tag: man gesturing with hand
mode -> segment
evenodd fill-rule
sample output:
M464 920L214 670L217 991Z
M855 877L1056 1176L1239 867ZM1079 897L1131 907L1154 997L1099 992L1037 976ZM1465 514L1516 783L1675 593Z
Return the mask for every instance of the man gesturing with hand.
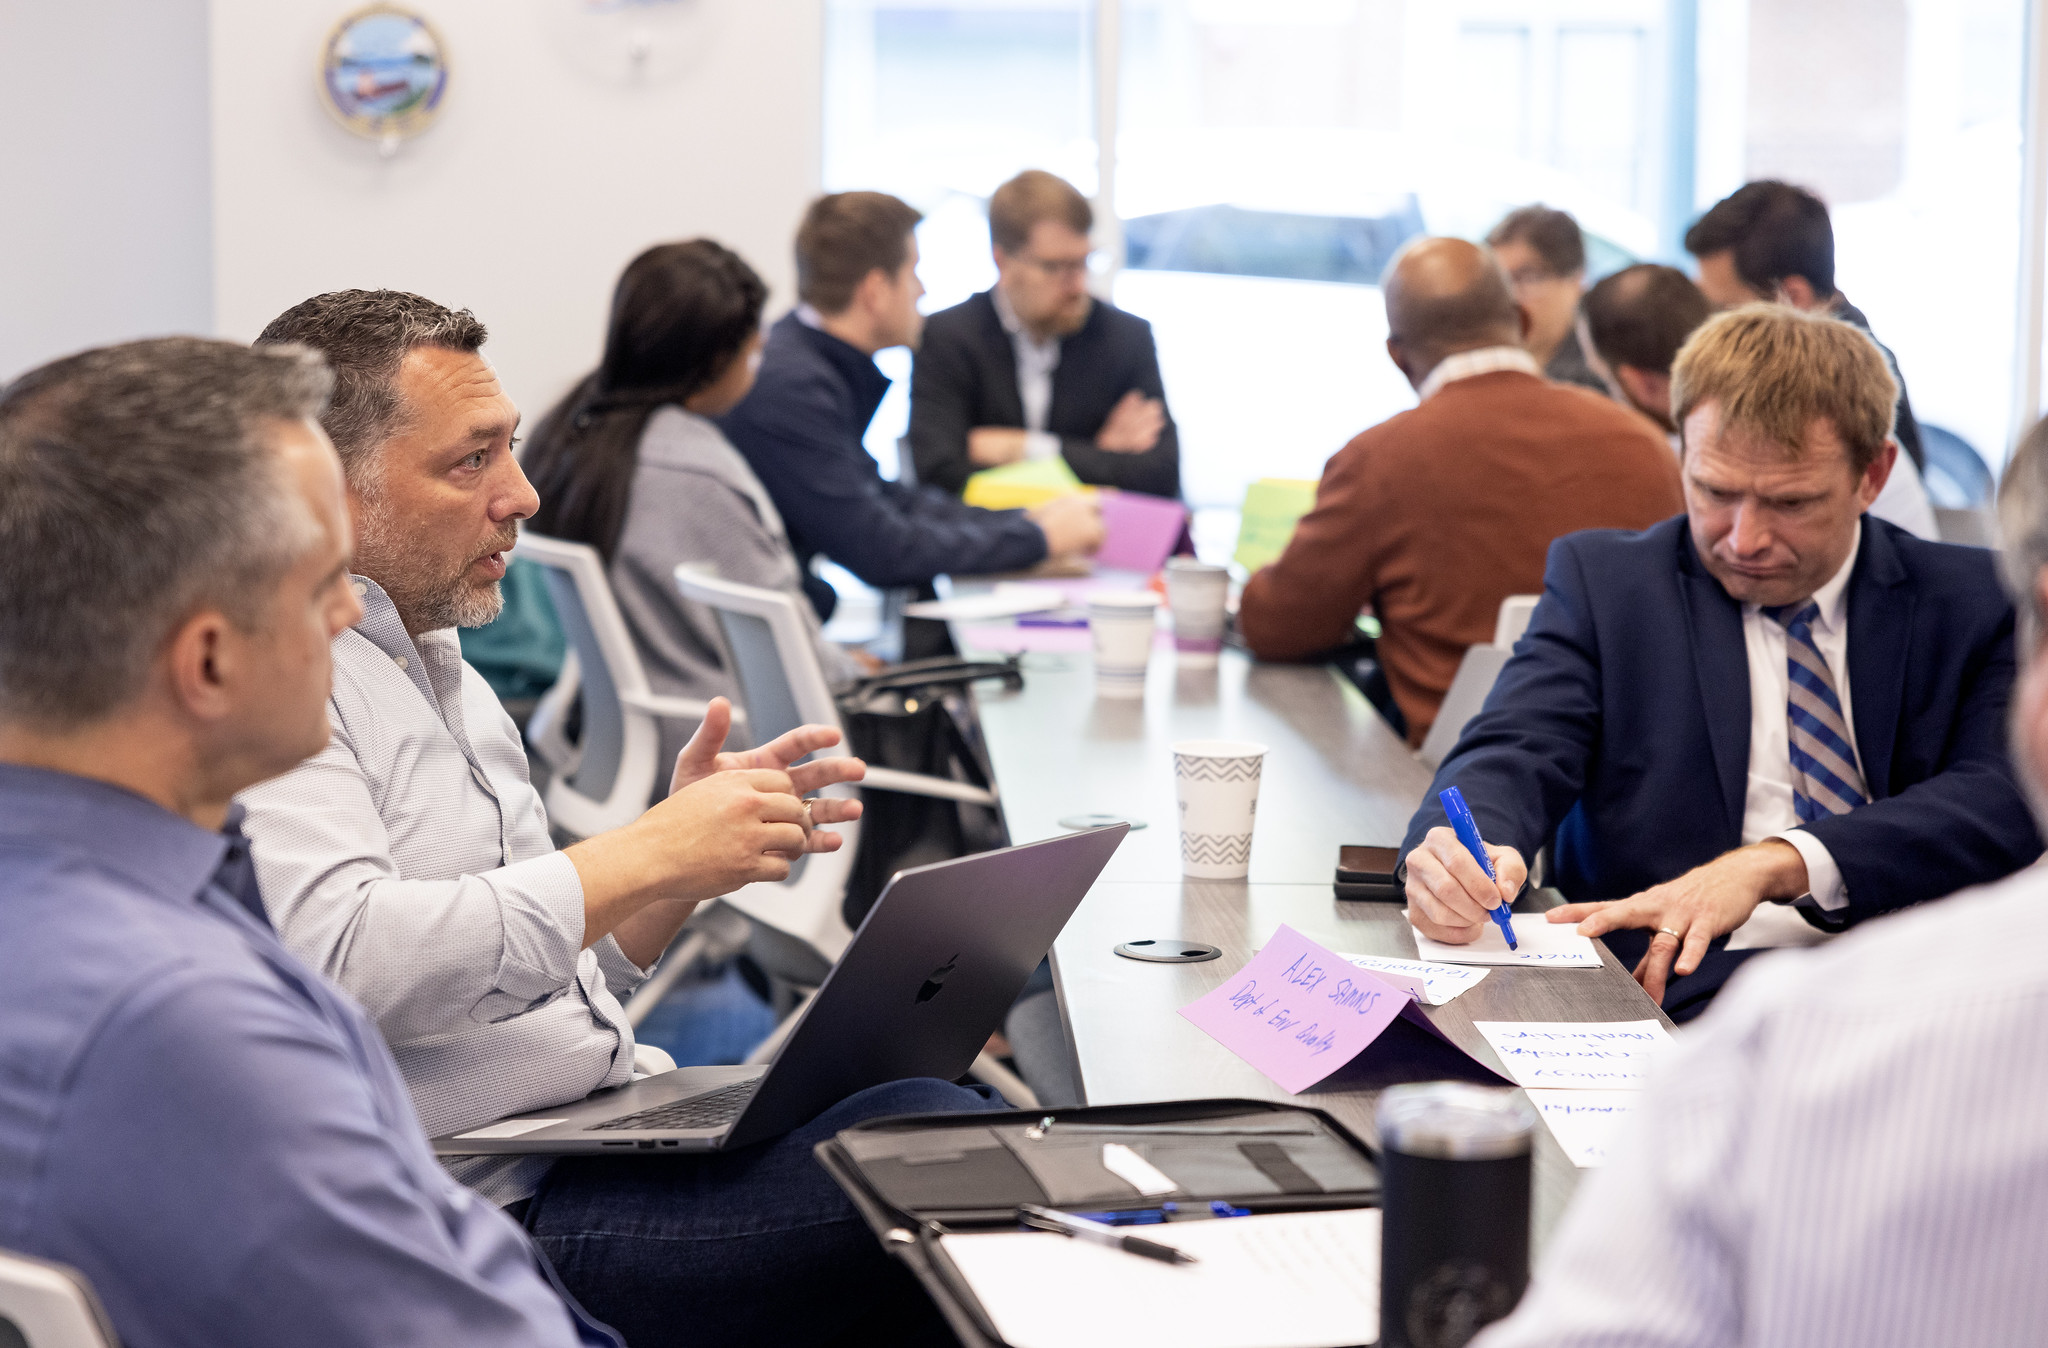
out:
M1891 429L1896 387L1881 351L1854 327L1779 307L1753 306L1710 319L1677 355L1672 389L1687 513L1640 533L1582 532L1554 543L1533 622L1411 822L1403 861L1411 921L1434 939L1469 943L1523 882L1536 849L1550 846L1550 879L1571 901L1548 914L1606 942L1677 1021L1700 1013L1737 964L1761 949L1816 942L1859 921L2009 874L2037 858L2042 845L2008 763L2002 722L2013 675L2013 615L1987 551L1924 542L1867 514L1899 452ZM1435 792L1455 783L1467 798L1501 879L1490 883L1447 826Z
M634 1070L635 1040L620 1001L642 982L697 904L750 883L786 879L796 856L842 845L826 826L858 818L858 801L801 796L862 778L862 764L845 756L798 762L837 743L836 729L802 726L751 752L721 752L732 714L721 698L678 757L669 793L630 825L556 849L513 722L461 654L456 628L486 623L499 612L506 555L538 501L513 454L518 413L480 351L486 332L474 317L399 291L345 291L314 297L274 320L258 343L299 342L327 358L336 392L321 421L341 458L357 546L351 588L363 616L334 639L329 743L312 760L242 795L266 907L287 947L362 1002L387 1041L430 1137L463 1131L624 1083ZM662 1343L829 1342L875 1315L906 1326L909 1342L932 1317L928 1301L885 1257L809 1151L821 1136L871 1114L986 1107L982 1095L939 1081L897 1081L857 1094L790 1136L734 1155L663 1159L467 1157L445 1163L452 1175L521 1217L576 1297L640 1348Z

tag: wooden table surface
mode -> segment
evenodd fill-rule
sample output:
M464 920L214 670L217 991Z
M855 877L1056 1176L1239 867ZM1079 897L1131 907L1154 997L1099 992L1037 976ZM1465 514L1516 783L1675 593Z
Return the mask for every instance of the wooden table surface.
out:
M1066 833L1059 819L1089 812L1125 813L1149 824L1128 838L1054 946L1054 972L1080 1079L1090 1105L1225 1096L1295 1101L1326 1109L1369 1141L1379 1084L1452 1074L1459 1064L1453 1053L1374 1065L1376 1050L1298 1098L1288 1094L1176 1013L1238 970L1283 922L1338 952L1415 958L1413 936L1398 905L1337 901L1331 886L1337 851L1345 843L1397 845L1431 775L1347 681L1326 667L1258 664L1230 649L1214 671L1179 670L1170 651L1155 652L1143 702L1097 701L1087 655L1027 654L1023 691L977 690L977 711L1013 843ZM1248 882L1184 880L1180 874L1170 743L1183 738L1253 739L1268 745ZM1498 1070L1500 1063L1473 1027L1474 1020L1609 1021L1662 1018L1662 1013L1602 946L1601 970L1496 969L1456 1000L1426 1012L1439 1029L1480 1062ZM1545 1129L1537 1130L1533 1230L1540 1247L1577 1185L1578 1172ZM1122 941L1176 937L1220 946L1222 958L1197 964L1150 964L1113 954Z

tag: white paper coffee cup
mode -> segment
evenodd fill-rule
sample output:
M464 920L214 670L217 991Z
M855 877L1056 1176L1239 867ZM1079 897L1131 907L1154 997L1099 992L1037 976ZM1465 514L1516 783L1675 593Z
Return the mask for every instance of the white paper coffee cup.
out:
M1178 556L1169 561L1165 572L1168 601L1172 615L1178 663L1184 667L1207 667L1217 665L1224 630L1229 577L1228 568Z
M1173 743L1176 791L1180 820L1183 873L1190 878L1241 879L1248 873L1262 765L1267 746L1252 742L1217 740L1192 740Z
M1134 699L1143 697L1147 669L1156 634L1159 599L1153 592L1104 592L1090 596L1088 603L1089 623L1093 642L1097 697Z

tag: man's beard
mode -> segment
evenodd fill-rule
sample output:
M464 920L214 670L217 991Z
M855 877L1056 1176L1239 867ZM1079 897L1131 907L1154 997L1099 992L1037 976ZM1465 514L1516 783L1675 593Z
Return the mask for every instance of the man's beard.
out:
M428 538L398 521L382 500L371 500L357 543L355 570L376 580L394 604L409 635L452 627L469 628L485 626L500 615L505 600L497 580L480 584L469 577L469 569L479 556L492 552L509 552L517 540L518 521L509 521L499 536L455 564L452 573Z

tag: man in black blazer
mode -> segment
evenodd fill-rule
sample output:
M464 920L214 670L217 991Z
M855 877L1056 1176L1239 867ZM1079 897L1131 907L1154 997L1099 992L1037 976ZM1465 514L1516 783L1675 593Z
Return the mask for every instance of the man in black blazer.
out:
M1030 169L996 190L989 203L990 228L999 278L996 286L928 319L913 370L909 437L918 480L958 493L974 471L1029 459L1063 457L1081 481L1169 497L1180 494L1177 434L1167 408L1149 323L1089 294L1086 284L1092 209L1077 190L1052 174Z
M1849 325L1778 306L1753 306L1710 319L1681 352L1672 375L1688 513L1638 534L1593 532L1565 537L1551 547L1542 602L1491 694L1440 769L1403 845L1410 918L1422 932L1453 943L1474 940L1527 877L1526 858L1549 843L1553 882L1573 901L1551 913L1635 960L1638 981L1679 1020L1698 1013L1741 959L2011 873L2035 860L2043 847L2007 757L2004 716L2014 675L2013 615L1988 551L1929 543L1865 514L1899 454L1891 429L1896 387L1877 347ZM1488 841L1499 880L1491 883L1447 826L1435 792L1459 786Z

